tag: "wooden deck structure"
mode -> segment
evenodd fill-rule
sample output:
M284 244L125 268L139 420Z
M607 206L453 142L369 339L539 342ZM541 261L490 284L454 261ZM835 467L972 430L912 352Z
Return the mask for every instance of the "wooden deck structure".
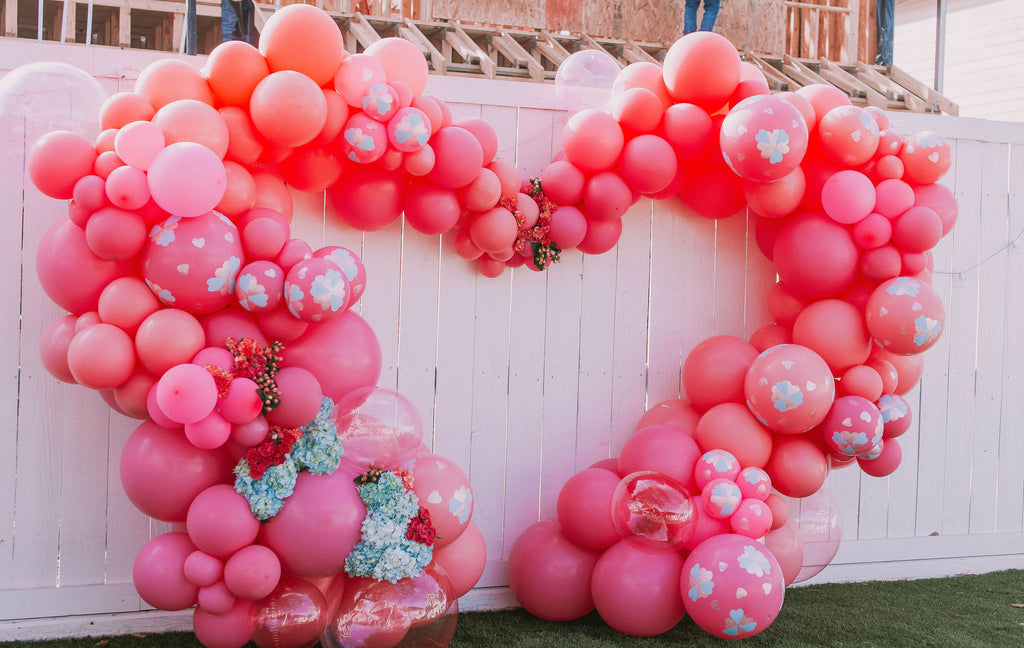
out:
M552 82L559 64L572 53L586 48L606 50L624 66L639 61L660 62L672 41L647 41L635 38L623 27L617 28L621 35L596 36L591 32L470 22L436 17L459 9L459 3L446 0L318 0L312 3L328 12L340 26L348 51L360 51L379 38L397 36L415 43L428 59L432 73L508 78L539 82ZM829 83L849 94L855 105L873 105L889 110L958 114L958 105L894 66L874 66L874 3L866 0L761 0L777 11L770 16L785 16L785 23L774 27L785 30L784 49L764 52L748 48L760 15L754 3L749 16L750 27L744 44L741 33L730 36L745 58L763 71L773 91L792 90L813 83ZM1 0L4 36L161 51L183 51L185 0L97 0L87 3L64 0ZM215 0L197 0L198 53L209 53L220 41L220 3ZM286 0L274 3L256 2L256 26L259 31L276 8L292 3ZM726 29L737 31L735 16Z

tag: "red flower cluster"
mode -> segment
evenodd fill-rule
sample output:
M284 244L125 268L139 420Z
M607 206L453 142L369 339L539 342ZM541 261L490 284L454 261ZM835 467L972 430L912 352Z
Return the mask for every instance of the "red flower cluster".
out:
M228 394L230 385L234 378L234 374L232 372L215 365L207 364L205 368L214 378L216 387L218 391L218 398L225 398Z
M410 470L404 469L396 469L391 472L401 479L403 485L407 492L411 492L414 487L414 479Z
M256 446L249 449L246 453L246 460L249 465L250 476L255 480L259 480L269 468L282 464L285 460L285 456L291 452L294 445L302 435L302 431L297 428L283 428L272 425L268 439Z
M537 221L532 227L524 228L525 220L523 215L517 210L517 198L502 198L498 204L512 212L520 228L512 249L518 254L527 245L532 245L534 262L541 270L545 269L548 265L560 261L560 251L556 243L549 238L550 224L552 212L557 209L557 205L545 196L542 190L539 178L531 178L532 188L530 194L539 207L539 216Z
M431 523L429 512L421 506L418 516L411 519L407 527L406 538L431 547L437 536L437 533Z
M282 357L279 355L284 346L276 340L267 347L263 347L250 337L239 340L228 337L225 346L235 359L231 373L235 377L251 378L258 385L260 397L264 405L262 412L265 415L280 404L280 392L275 379Z

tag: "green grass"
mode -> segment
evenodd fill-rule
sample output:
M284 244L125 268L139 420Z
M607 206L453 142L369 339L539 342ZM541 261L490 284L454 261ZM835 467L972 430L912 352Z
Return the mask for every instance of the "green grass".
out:
M1024 604L1024 570L1015 570L982 575L929 580L809 586L787 590L785 606L774 624L759 635L741 642L747 648L1004 648L1024 646L1024 607L1015 607ZM452 648L679 648L721 647L732 643L712 637L686 619L667 634L648 638L631 637L614 632L594 613L573 622L557 623L542 621L520 610L462 613ZM191 634L169 633L160 635L95 638L38 642L7 642L1 646L32 648L189 648L201 646Z

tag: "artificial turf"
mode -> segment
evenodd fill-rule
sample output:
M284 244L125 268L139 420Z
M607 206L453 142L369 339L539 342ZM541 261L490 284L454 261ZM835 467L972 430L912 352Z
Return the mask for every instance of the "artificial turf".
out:
M748 648L999 648L1024 647L1024 569L993 573L928 580L821 585L788 589L781 613L770 627L755 637L742 640ZM664 635L643 638L622 635L609 628L595 612L577 621L557 623L544 621L521 610L462 613L451 648L679 648L720 647L731 643L705 633L687 619ZM182 633L155 634L29 642L5 642L2 646L32 648L200 648L193 635Z

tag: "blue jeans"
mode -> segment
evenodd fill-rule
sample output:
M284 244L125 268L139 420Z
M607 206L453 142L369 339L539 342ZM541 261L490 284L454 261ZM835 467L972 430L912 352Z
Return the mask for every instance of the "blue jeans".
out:
M700 31L712 31L716 21L721 0L685 0L684 21L684 33L689 33L697 31L697 24L696 19L698 6L703 2L704 10L700 26Z
M891 65L893 61L893 54L894 16L895 0L877 0L876 10L877 36L876 44L877 50L875 64L880 65Z
M221 16L222 42L233 40L241 40L256 45L257 33L254 27L254 14L255 10L253 0L221 0L222 15Z

